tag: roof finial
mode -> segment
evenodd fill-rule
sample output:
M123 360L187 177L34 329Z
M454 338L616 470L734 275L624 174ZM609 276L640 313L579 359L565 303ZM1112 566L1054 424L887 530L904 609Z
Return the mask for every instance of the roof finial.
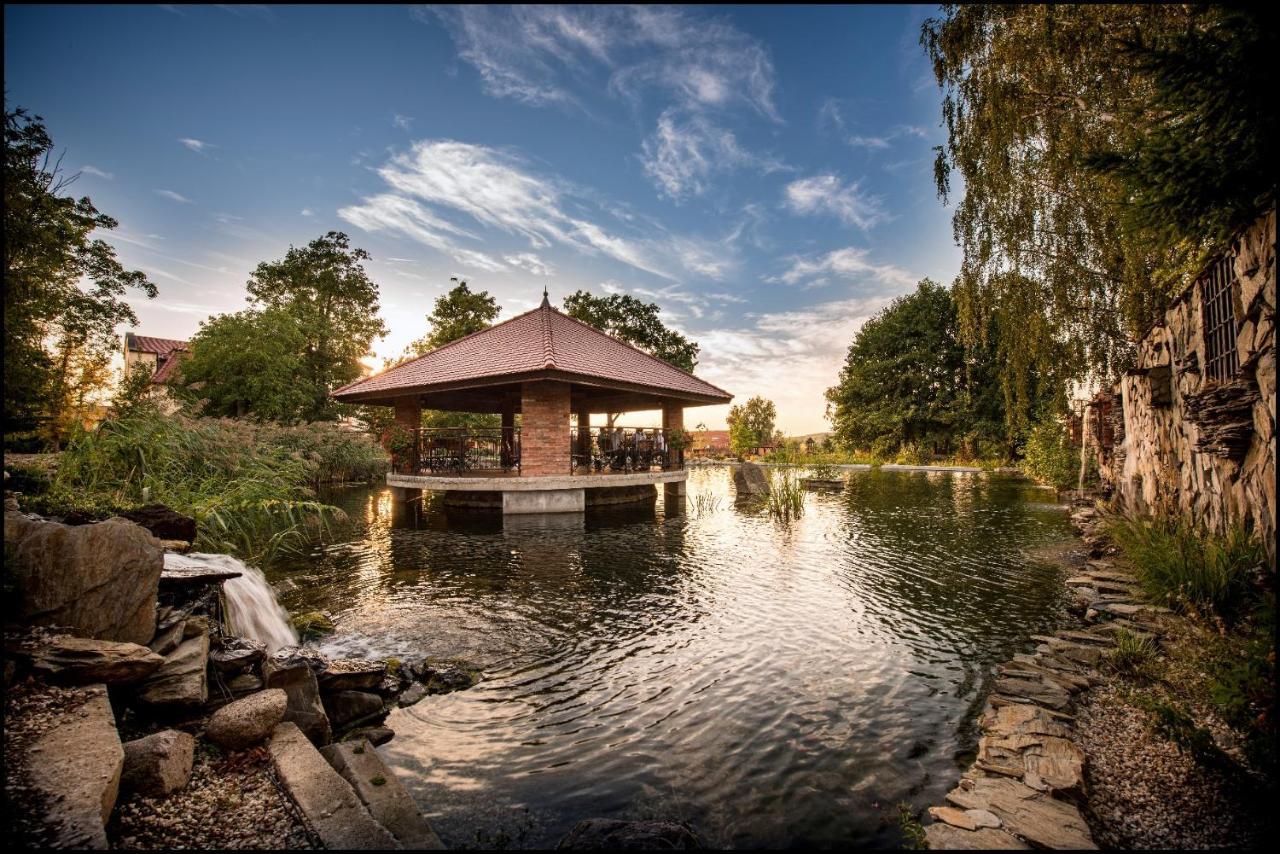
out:
M542 306L550 307L549 298L547 287L548 286L544 285L542 304Z

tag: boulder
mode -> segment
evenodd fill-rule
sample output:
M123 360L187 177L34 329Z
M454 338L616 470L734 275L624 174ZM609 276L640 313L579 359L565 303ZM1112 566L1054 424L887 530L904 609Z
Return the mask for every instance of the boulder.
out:
M367 690L377 688L383 680L387 670L385 662L359 659L338 659L329 661L324 670L319 673L318 680L323 691L330 692L357 690Z
M242 673L230 679L227 683L227 688L234 694L241 695L252 692L261 690L264 686L263 680L259 677L251 673Z
M266 658L266 644L247 638L224 638L217 649L210 653L210 663L218 673L228 674L240 673Z
M368 718L383 711L383 700L379 695L360 691L341 691L324 696L324 706L333 725L341 726Z
M629 821L597 818L579 821L573 828L558 844L557 848L563 850L622 850L677 849L690 850L703 848L697 837L685 824L660 821Z
M305 640L319 638L335 632L335 627L331 619L324 613L317 611L294 615L290 622L301 640Z
M325 848L337 850L392 850L400 847L393 836L375 820L350 786L330 765L295 724L286 721L277 727L267 745L277 778L302 815L307 825L319 838Z
M425 697L428 693L426 686L419 683L412 685L401 693L398 698L398 706L403 707L410 706L418 702Z
M421 813L416 804L368 741L362 738L357 740L346 741L321 748L321 753L329 763L350 785L373 818L389 832L405 850L443 850L444 846Z
M210 719L205 734L208 740L228 750L241 750L257 744L269 738L277 725L284 719L288 701L287 693L280 689L267 689L235 701L217 710Z
M50 833L49 844L55 848L108 849L105 827L117 798L124 756L105 686L94 686L89 692L88 700L71 711L61 713L58 720L31 747L27 767L28 779L45 810L40 820Z
M739 495L761 495L768 494L770 490L768 478L761 467L753 463L745 462L732 467L734 483Z
M194 757L195 739L187 733L169 729L124 744L124 761L121 782L126 789L148 797L163 798L185 787L190 779Z
M357 729L343 736L343 741L366 739L375 747L380 746L390 741L396 735L390 727L383 725Z
M139 688L138 699L146 704L154 706L194 706L204 704L208 698L207 664L209 651L209 637L202 634L184 641L164 659L164 663Z
M37 650L33 658L33 668L51 681L66 684L119 683L136 682L152 674L164 663L164 658L137 644L64 636L58 636Z
M286 649L267 657L262 665L264 682L267 687L283 689L287 696L287 705L284 720L295 724L315 744L327 744L331 738L331 728L329 720L321 701L317 679L312 664L314 658L295 649Z
M76 527L17 513L5 513L4 526L6 565L15 590L10 606L21 620L39 625L58 625L85 637L147 644L155 633L158 583L163 566L163 548L149 532L129 521L117 518Z
M161 540L170 540L193 543L197 536L197 524L194 518L181 514L161 504L152 504L121 514L121 517L129 520L148 530L152 535Z
M415 673L417 679L425 685L428 694L441 694L469 688L479 681L479 673L458 662L433 662L425 660L410 672Z
M178 619L164 618L158 622L155 635L147 646L153 651L162 656L171 653L184 638L186 622L182 617L180 612L176 612Z

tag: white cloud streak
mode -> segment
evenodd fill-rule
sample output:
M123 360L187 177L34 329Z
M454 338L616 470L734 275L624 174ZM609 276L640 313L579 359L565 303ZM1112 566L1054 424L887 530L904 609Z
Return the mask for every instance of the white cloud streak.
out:
M828 214L836 217L846 224L866 230L887 219L880 197L863 194L857 181L846 184L841 177L835 174L822 174L792 182L786 187L784 203L792 212L805 215L818 214Z
M175 191L168 189L157 189L153 191L158 195L175 202L186 204L195 204L192 200Z
M195 153L204 154L216 146L208 142L193 138L180 138L178 141L184 146Z

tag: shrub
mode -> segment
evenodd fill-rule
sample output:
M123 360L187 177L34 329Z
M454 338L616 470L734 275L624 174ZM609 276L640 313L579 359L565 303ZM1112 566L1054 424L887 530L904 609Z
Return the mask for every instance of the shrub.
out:
M1156 654L1156 644L1150 635L1136 633L1122 629L1116 631L1114 635L1115 646L1108 652L1107 659L1112 668L1118 672L1130 676L1145 676L1148 667Z
M1060 489L1076 487L1079 479L1079 451L1071 445L1065 426L1056 418L1047 418L1034 425L1028 435L1023 452L1022 468L1029 476L1041 483Z
M1247 603L1250 587L1250 572L1262 562L1263 552L1258 539L1236 526L1223 535L1198 530L1179 518L1159 518L1154 520L1118 519L1110 523L1108 533L1133 565L1138 579L1149 595L1176 608L1206 616L1216 616L1229 622L1239 616Z

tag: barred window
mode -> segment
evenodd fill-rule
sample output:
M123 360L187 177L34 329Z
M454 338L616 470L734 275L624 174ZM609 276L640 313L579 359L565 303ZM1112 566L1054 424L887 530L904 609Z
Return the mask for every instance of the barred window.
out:
M1214 381L1228 381L1235 378L1239 365L1236 343L1237 333L1234 310L1233 287L1235 283L1234 268L1234 255L1226 253L1212 264L1202 278L1201 285L1203 304L1203 333L1205 348L1205 373L1207 378Z

